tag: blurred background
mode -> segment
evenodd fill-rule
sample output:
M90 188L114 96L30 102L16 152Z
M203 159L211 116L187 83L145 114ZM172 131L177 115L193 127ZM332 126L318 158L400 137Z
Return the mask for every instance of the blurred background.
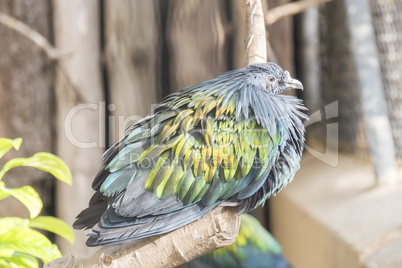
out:
M38 191L44 202L43 215L56 215L71 224L78 213L85 208L92 194L91 183L101 164L101 155L111 145L122 137L126 126L151 112L152 107L169 93L214 77L225 71L246 66L241 0L117 0L113 1L47 0L0 0L0 12L23 22L30 30L20 30L4 16L0 16L0 137L14 138L22 137L24 141L20 151L6 155L0 164L15 156L28 157L39 151L53 152L66 161L73 173L73 186L59 184L47 174L29 168L12 170L5 179L7 186L12 187L30 184ZM398 183L397 166L401 164L402 150L402 0L369 0L299 1L314 3L313 7L294 16L276 17L275 8L292 2L288 0L263 0L267 26L268 59L280 65L303 83L305 90L297 93L309 109L310 121L306 122L307 132L307 150L301 170L293 182L267 205L255 213L262 224L272 232L282 246L284 254L295 267L402 267L402 207L402 192ZM85 232L79 231L73 246L60 239L59 244L63 254L87 255L90 250L85 245ZM18 202L9 197L0 203L0 216L28 216L28 211ZM39 33L50 43L44 45L32 31Z

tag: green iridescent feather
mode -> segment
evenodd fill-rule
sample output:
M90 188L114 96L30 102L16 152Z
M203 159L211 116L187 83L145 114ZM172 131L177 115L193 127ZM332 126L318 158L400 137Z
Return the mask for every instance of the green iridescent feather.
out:
M257 157L261 166L259 175L263 168L272 163L275 159L269 157L269 153L276 150L281 138L279 134L270 137L267 130L256 123L255 119L251 118L243 120L234 114L234 101L229 101L226 106L221 105L223 98L212 94L207 98L203 98L195 93L192 97L179 97L172 99L168 104L161 104L161 112L143 126L140 131L134 131L124 140L126 147L114 157L106 168L112 173L103 183L100 189L102 193L117 195L118 191L104 191L110 184L116 180L114 173L125 166L134 164L139 165L144 161L153 163L153 167L147 177L144 188L154 193L160 198L165 198L172 193L178 182L183 178L181 185L183 189L175 191L174 195L186 205L197 201L203 198L208 187L204 188L205 184L211 184L214 178L222 180L223 186L212 190L217 192L212 195L215 202L224 195L232 195L237 188L233 187L232 192L227 191L230 186L225 184L233 179L239 180L248 174ZM161 126L159 132L152 137L153 143L146 148L135 147L136 142L140 139L149 139L148 134L156 126ZM210 199L204 198L203 203L213 203ZM218 120L215 116L217 109L221 114ZM180 170L191 170L193 173L184 173ZM191 132L194 128L199 131ZM184 129L186 134L180 131ZM175 168L179 172L173 172ZM259 176L254 179L258 180Z
M238 235L234 243L229 246L216 250L206 255L196 259L184 265L180 266L182 268L196 268L213 267L218 268L222 267L243 268L250 267L257 268L261 267L268 268L291 268L291 266L284 258L281 254L282 250L279 244L265 228L261 225L257 219L250 215L246 214L241 214L241 223Z
M248 211L265 202L268 197L276 193L291 180L298 169L304 141L304 132L303 121L307 117L301 112L305 109L296 97L279 95L280 92L287 89L289 83L294 83L289 74L273 63L267 63L229 72L215 78L194 86L190 86L168 96L154 109L152 114L130 126L127 130L126 136L107 150L103 157L104 164L95 178L92 185L95 193L89 203L89 207L78 215L74 227L79 229L86 228L93 228L86 245L93 246L139 239L171 231L200 218L225 200L236 204L241 212ZM268 75L274 75L279 81L276 86L266 84ZM296 86L302 85L297 81Z

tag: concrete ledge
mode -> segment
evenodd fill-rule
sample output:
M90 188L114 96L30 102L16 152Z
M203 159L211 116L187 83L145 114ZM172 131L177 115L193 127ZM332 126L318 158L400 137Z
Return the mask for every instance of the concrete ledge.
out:
M339 166L334 168L307 154L302 161L302 167L292 183L279 194L271 200L271 224L274 235L282 246L284 254L296 268L324 268L328 267L353 268L357 267L386 268L402 267L402 184L387 186L375 187L375 181L371 165L348 156L339 156Z

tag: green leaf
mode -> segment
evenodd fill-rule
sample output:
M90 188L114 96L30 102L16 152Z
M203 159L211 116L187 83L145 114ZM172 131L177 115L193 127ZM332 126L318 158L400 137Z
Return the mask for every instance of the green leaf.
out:
M29 226L29 221L30 220L17 217L7 217L3 218L0 218L0 235L1 235L11 229L16 228L21 228L25 227L28 228Z
M45 263L62 256L56 245L52 244L45 236L37 231L31 229L26 227L22 228L14 228L0 235L0 250L4 248L12 249L21 253L29 254L36 257L42 259Z
M67 240L72 244L74 243L74 236L73 232L69 226L63 221L57 218L49 216L41 216L30 220L29 226L32 227L41 229L46 230L52 232L61 236Z
M20 232L26 230L31 233L34 232L35 236L37 232L29 228L30 224L30 220L16 217L7 217L3 218L0 218L0 259L6 260L10 264L6 267L38 267L38 263L35 258L25 253L17 252L18 249L14 247L9 247L8 245L4 245L1 240L4 239L4 234L11 232ZM36 218L39 226L41 221L42 223L41 217ZM44 242L49 246L50 241L48 242ZM66 225L63 221L61 225ZM10 265L15 263L17 266ZM63 229L66 227L62 226L61 228ZM41 258L41 256L35 256Z
M2 188L0 185L0 196L5 196L3 195L8 194L19 200L21 202L26 206L30 213L30 217L32 218L37 216L40 212L43 206L42 202L37 192L30 186L25 186L18 188L12 188L10 189L3 186Z
M22 138L18 138L13 140L5 138L0 138L0 158L1 158L12 148L19 150L20 146L22 142Z
M0 200L4 199L10 195L10 194L2 190L2 188L6 187L5 186L4 182L0 181Z
M72 181L71 173L69 169L62 159L50 153L40 152L29 158L16 158L9 161L4 165L0 173L0 180L7 171L13 168L21 166L28 166L37 168L45 171L50 173L58 179L70 185L71 185Z
M0 263L0 267L10 267L15 268L13 267L19 268L23 267L24 268L38 268L39 266L38 262L36 258L30 255L18 252L15 252L12 256L8 257L0 257ZM5 262L1 262L2 260Z
M3 248L1 249L0 250L0 258L4 258L5 257L7 258L12 257L12 256L15 252L15 250L7 248Z
M5 268L20 268L17 265L9 262L4 258L0 258L0 267Z

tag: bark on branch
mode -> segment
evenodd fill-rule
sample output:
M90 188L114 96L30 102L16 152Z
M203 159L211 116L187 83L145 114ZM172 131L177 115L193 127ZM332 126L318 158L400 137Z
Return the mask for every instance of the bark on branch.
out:
M21 34L32 41L46 53L49 59L53 60L58 58L59 53L49 42L43 35L34 30L24 23L0 11L0 23Z
M243 12L243 22L245 26L245 41L246 53L247 65L258 63L267 62L267 47L266 43L267 41L265 29L265 25L262 4L261 0L243 0L242 4Z
M80 267L108 267L112 268L123 267L166 268L178 266L221 247L227 246L234 242L238 233L240 223L240 219L235 208L222 207L218 207L200 219L188 225L167 234L148 238L135 243L127 243L116 245L105 246L101 248L92 255L85 258L79 258L69 255L67 255L48 263L44 267L50 268L61 267L65 268Z

